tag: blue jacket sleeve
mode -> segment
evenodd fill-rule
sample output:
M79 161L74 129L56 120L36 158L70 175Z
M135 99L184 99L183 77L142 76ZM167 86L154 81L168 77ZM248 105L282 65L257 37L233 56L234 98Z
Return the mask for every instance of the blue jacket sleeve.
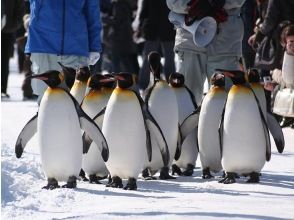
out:
M89 52L99 52L99 54L102 50L101 45L101 34L100 36L101 31L101 27L100 10L99 0L86 0L86 5L85 5L87 24L88 29L89 47Z

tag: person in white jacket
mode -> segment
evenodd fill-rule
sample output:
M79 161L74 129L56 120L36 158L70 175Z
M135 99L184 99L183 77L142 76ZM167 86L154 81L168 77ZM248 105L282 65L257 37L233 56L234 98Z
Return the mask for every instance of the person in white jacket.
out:
M200 48L193 43L192 34L184 29L182 28L177 28L176 32L175 45L174 49L177 54L179 59L179 63L177 71L184 75L186 79L186 83L189 89L194 93L197 103L200 104L203 94L203 89L206 78L209 79L216 69L233 69L235 70L240 69L240 65L239 61L242 55L242 41L244 29L242 20L240 16L240 10L245 0L226 0L222 8L226 16L218 21L217 14L215 18L218 23L217 32L212 41L205 47ZM171 11L184 15L188 15L191 8L196 1L200 6L204 4L209 4L209 1L205 0L193 1L195 0L166 0L168 6ZM195 9L201 12L201 8ZM203 9L207 10L207 5ZM230 84L229 82L225 84Z

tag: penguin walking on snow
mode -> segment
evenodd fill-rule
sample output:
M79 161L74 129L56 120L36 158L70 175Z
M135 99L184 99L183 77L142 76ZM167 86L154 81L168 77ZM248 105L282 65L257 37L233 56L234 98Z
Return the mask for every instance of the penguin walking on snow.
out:
M152 175L154 175L160 169L160 179L175 179L175 177L169 175L169 168L172 164L173 158L178 159L180 155L181 151L180 135L179 128L179 119L177 99L175 93L165 80L161 80L160 75L161 66L160 59L160 55L156 52L152 52L148 55L148 59L151 73L154 75L154 82L151 88L146 92L145 101L148 109L158 123L168 144L170 156L171 159L167 167L164 165L162 160L156 143L152 143L152 151L154 152L153 156L152 161L146 161L145 169L143 171L142 175L146 180L153 179Z
M93 118L102 111L105 106L106 106L114 88L114 81L104 82L102 81L110 77L109 75L94 74L89 78L88 83L88 88L90 89L88 93L84 98L81 107L89 117ZM82 167L87 174L89 178L89 182L92 183L100 184L99 179L105 178L109 173L109 172L105 164L95 143L92 142L89 147L87 153L83 154L83 158ZM103 118L100 123L96 123L102 130Z
M180 157L176 160L174 160L172 167L172 174L177 173L178 175L191 176L193 173L195 166L198 154L197 136L196 129L193 130L183 142L181 148L182 148ZM172 73L169 78L169 84L173 89L176 95L177 99L178 108L179 116L179 123L182 123L186 117L198 108L195 98L193 94L185 85L185 79L183 75L179 73ZM183 169L184 171L180 170Z
M244 72L238 70L234 71L224 70L218 70L223 72L225 76L230 77L233 82L233 85L229 91L228 96L222 115L220 123L219 133L222 157L222 165L226 175L220 182L225 184L234 183L236 174L247 176L251 176L247 182L254 183L259 182L259 174L266 161L269 161L271 156L271 148L269 134L266 120L258 100L252 89L246 81Z
M106 165L111 175L111 182L106 186L110 187L123 188L122 179L128 179L128 182L124 189L135 190L137 189L136 179L143 168L144 164L147 159L151 161L153 154L151 147L151 139L156 140L159 144L162 157L165 165L169 162L169 151L161 130L154 119L148 111L139 95L129 89L134 84L132 75L127 73L119 73L114 76L114 78L117 82L117 86L114 90L108 102L104 116L102 130L108 143L110 155Z
M33 75L29 78L35 78L43 81L49 86L46 91L41 101L39 111L25 126L18 137L16 144L15 151L17 158L20 158L27 143L36 132L38 133L38 138L40 149L41 160L43 169L48 181L48 185L42 188L49 189L59 188L58 181L68 181L63 187L70 188L76 188L76 180L79 174L82 164L82 152L83 154L82 144L81 129L85 131L97 145L101 153L103 160L107 161L109 154L108 146L106 140L98 127L92 119L82 110L77 102L69 92L60 87L61 83L64 78L63 74L56 71L48 71L39 75Z
M201 162L203 175L202 176L203 179L208 179L213 178L210 172L218 172L222 170L221 159L221 155L218 134L218 129L221 116L225 102L227 97L227 93L225 90L225 82L224 75L218 72L217 72L212 75L210 82L212 86L204 98L201 104L201 108L199 117L198 132L198 139L200 159Z

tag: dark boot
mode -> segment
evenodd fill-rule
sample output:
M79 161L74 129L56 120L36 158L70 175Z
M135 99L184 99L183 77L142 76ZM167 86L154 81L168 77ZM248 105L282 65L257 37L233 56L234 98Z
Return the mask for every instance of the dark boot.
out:
M45 186L41 188L43 189L47 189L48 191L48 189L52 190L58 188L60 188L59 184L58 186L58 181L54 178L48 178L48 184Z
M177 178L169 175L169 168L167 167L163 167L160 172L160 174L159 178L162 180L172 179L176 179Z
M213 176L212 176L210 172L210 168L209 167L202 170L203 173L202 178L203 179L210 179L215 177Z
M77 184L76 180L78 179L74 176L70 176L68 179L67 184L63 185L62 188L76 188Z
M182 172L180 168L175 164L173 164L172 167L172 175L176 174L180 176L182 175Z
M189 164L188 163L187 168L182 174L185 176L192 176L194 171L195 166L191 164Z
M127 185L123 188L126 190L137 190L137 188L136 179L134 178L129 178L128 181Z
M106 187L119 188L123 188L122 180L121 178L117 176L113 176L112 178L112 182L106 185Z

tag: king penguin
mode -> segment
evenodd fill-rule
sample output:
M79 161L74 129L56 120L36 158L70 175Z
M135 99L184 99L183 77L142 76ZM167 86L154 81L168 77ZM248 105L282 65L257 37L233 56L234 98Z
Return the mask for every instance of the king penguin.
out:
M76 72L76 77L73 85L70 91L70 92L72 95L77 101L80 105L86 94L87 83L90 76L90 71L88 67L86 66L84 67L80 67Z
M103 82L103 80L107 79L108 75L94 74L89 78L88 83L88 88L90 89L87 95L85 96L81 105L82 108L89 117L93 118L103 110L107 104L110 97L114 88L114 81ZM95 183L100 184L99 179L105 178L109 173L105 164L97 148L93 142L89 147L88 152L83 155L82 167L89 177L90 183ZM102 128L103 119L100 123L96 123L101 130Z
M222 157L221 163L226 174L225 178L218 182L227 184L235 182L235 177L237 174L251 177L246 181L252 183L259 182L259 174L266 161L269 161L271 156L271 148L269 135L266 121L259 103L252 89L246 81L244 72L238 70L234 71L224 70L219 70L232 79L233 85L229 91L228 96L222 115L220 123L219 133Z
M183 74L177 73L172 73L169 78L169 84L176 94L178 107L179 119L179 123L182 123L186 117L198 108L195 98L193 94L187 87L185 84L185 79ZM191 176L193 173L195 166L198 154L197 136L196 129L189 134L187 138L183 141L182 146L181 154L178 160L174 160L172 167L172 174L177 173L178 175ZM180 170L183 169L184 171Z
M171 159L168 166L164 166L159 153L156 143L152 143L153 157L151 162L147 161L144 169L142 175L146 180L155 178L151 177L160 169L160 179L175 179L175 177L169 175L169 169L172 163L177 151L177 158L180 154L180 145L178 140L180 135L179 128L179 117L177 99L176 94L166 81L160 78L161 65L160 60L160 55L156 52L151 52L148 56L149 65L151 73L154 75L154 81L152 86L146 93L145 101L148 108L150 112L158 123L163 133L168 145Z
M218 134L218 129L221 116L225 103L227 97L227 93L225 90L225 82L224 75L218 72L217 72L212 75L210 82L212 86L206 95L203 99L201 104L201 108L199 117L198 132L198 139L200 159L203 173L202 178L205 179L209 179L213 177L210 171L214 172L218 172L222 170L221 159L221 155Z
M114 76L114 78L117 82L117 86L112 93L107 105L104 116L102 130L108 143L110 155L106 165L111 175L111 182L106 186L110 187L123 188L122 179L128 179L128 183L123 189L136 190L137 188L136 180L143 167L146 160L151 161L153 152L152 153L151 142L152 136L160 144L161 148L162 159L166 165L169 161L169 153L167 145L161 130L156 122L145 106L143 101L137 93L129 89L134 84L132 75L127 73L119 73Z
M64 78L63 74L56 71L48 71L42 74L29 76L44 81L48 87L41 101L38 113L26 124L18 137L16 144L15 151L17 158L20 158L27 143L37 131L42 165L48 184L42 188L49 189L59 188L58 181L68 181L63 187L70 188L76 188L76 180L79 174L82 164L82 152L83 154L82 144L81 129L85 131L98 146L104 161L107 161L109 154L108 146L105 138L99 128L91 118L82 110L77 102L69 92L59 87Z

